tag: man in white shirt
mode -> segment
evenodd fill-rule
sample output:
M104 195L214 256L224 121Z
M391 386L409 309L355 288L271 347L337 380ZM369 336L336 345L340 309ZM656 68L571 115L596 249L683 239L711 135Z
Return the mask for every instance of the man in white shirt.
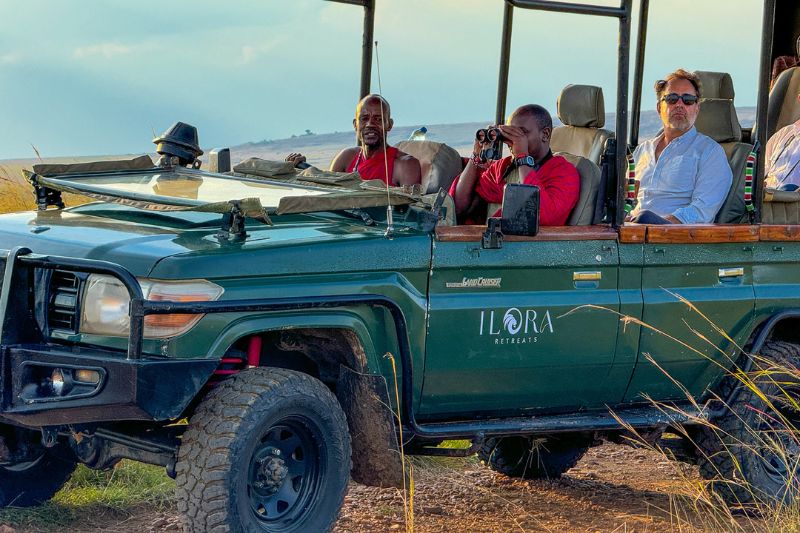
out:
M694 124L699 111L700 83L696 75L681 68L655 83L657 99L657 109L663 125L663 133L656 137L639 145L634 154L638 184L637 205L628 220L639 223L652 224L685 223L683 224L712 223L728 193L732 182L732 173L723 148L710 138L696 131Z
M765 181L766 187L787 190L796 190L800 184L800 119L792 124L785 126L773 135L768 142L766 148L766 177ZM800 102L800 93L797 98Z

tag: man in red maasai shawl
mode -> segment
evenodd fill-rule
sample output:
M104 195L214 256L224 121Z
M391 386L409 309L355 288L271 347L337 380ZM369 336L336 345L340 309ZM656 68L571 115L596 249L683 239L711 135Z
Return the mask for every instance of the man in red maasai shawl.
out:
M575 167L561 156L553 156L549 144L552 131L552 120L550 114L542 106L531 104L520 107L509 116L506 124L497 126L503 136L503 142L510 147L512 155L484 165L479 158L481 147L479 141L475 142L472 158L450 188L450 194L453 198L460 223L485 223L487 204L502 203L504 188L509 177L516 172L516 182L538 186L540 191L539 225L564 225L580 196L580 177ZM501 216L499 210L487 216Z
M395 186L417 184L421 183L421 173L419 161L414 157L388 145L386 137L393 125L388 102L379 95L371 94L366 96L357 104L353 126L360 145L342 150L333 160L330 166L330 171L343 172L358 172L362 179L367 180L378 179ZM305 162L306 158L300 154L294 153L287 156L286 160L297 164Z

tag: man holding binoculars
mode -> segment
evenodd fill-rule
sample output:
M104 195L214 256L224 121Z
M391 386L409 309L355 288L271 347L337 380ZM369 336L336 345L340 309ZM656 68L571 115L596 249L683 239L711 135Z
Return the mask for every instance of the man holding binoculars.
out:
M501 216L501 211L486 213L486 204L501 204L504 188L507 182L535 185L540 188L540 202L539 225L564 225L579 198L580 190L580 179L576 168L561 156L553 156L550 146L550 138L552 131L552 118L546 109L539 105L529 104L518 108L509 117L506 124L491 126L477 132L472 157L449 190L455 202L457 216L462 223L483 223L486 216ZM500 159L501 143L506 144L511 150L511 155Z

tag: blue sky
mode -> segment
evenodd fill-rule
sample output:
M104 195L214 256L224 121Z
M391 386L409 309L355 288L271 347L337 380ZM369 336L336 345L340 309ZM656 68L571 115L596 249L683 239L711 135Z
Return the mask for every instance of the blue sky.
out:
M33 144L44 157L151 151L151 138L179 119L196 125L205 148L290 136L308 129L318 133L349 130L358 89L362 23L362 8L316 0L209 1L97 0L0 0L0 159L34 157ZM502 13L502 0L377 0L376 27L383 94L391 101L396 125L414 125L489 120L494 115ZM757 0L651 0L645 79L645 109L653 108L651 83L676 67L730 72L734 78L739 106L755 105L761 2ZM585 83L603 86L607 111L614 110L617 20L515 9L508 109L527 102L539 102L555 113L555 99L567 83ZM373 68L373 91L378 90L377 73ZM603 5L617 5L614 1L598 0Z

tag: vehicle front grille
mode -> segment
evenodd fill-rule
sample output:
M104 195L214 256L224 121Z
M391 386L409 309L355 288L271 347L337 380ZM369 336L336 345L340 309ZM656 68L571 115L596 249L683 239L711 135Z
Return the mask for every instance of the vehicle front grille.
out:
M50 282L48 313L48 326L50 330L59 330L76 333L79 325L78 315L80 280L74 273L56 270L52 275Z

